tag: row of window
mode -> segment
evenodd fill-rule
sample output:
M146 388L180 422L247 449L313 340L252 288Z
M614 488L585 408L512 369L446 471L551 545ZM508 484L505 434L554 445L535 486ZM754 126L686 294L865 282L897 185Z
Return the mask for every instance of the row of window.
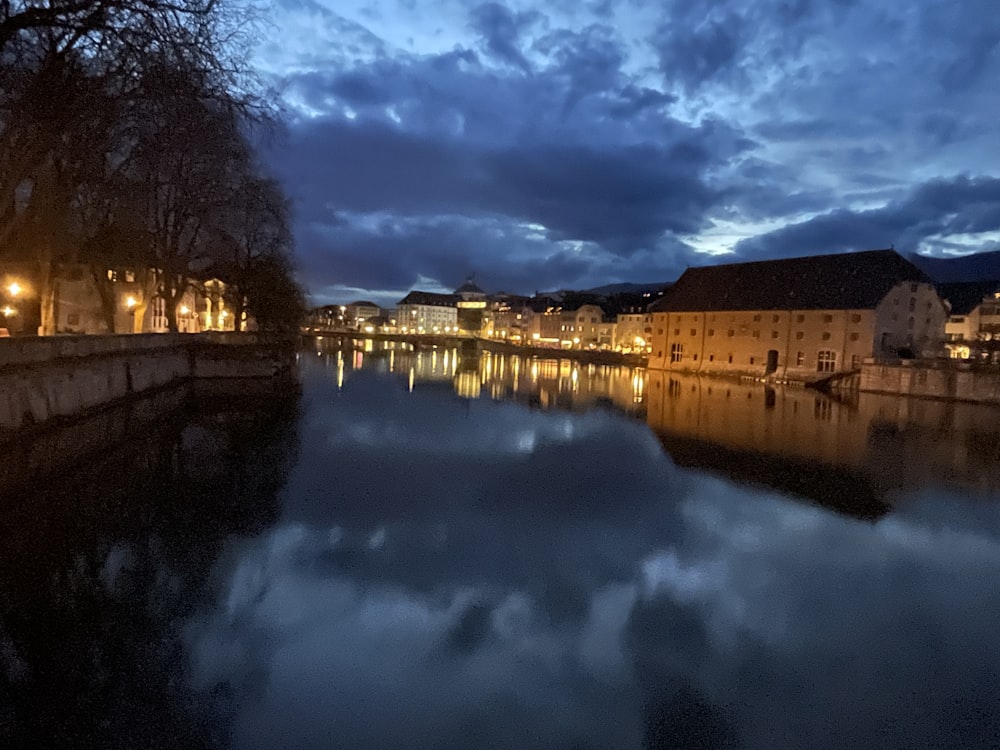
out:
M861 335L857 332L851 332L848 337L852 341L858 341ZM832 340L832 333L827 331L822 333L821 340ZM795 334L795 340L801 340L805 338L805 332L798 330ZM771 339L780 339L780 331L771 330L770 335ZM757 339L761 338L761 330L752 330L751 336ZM734 337L736 333L735 329L727 329L727 337ZM714 337L716 332L714 328L706 331L707 336ZM690 329L689 335L693 337L697 336L697 329ZM680 336L680 329L674 329L673 336ZM662 335L663 331L661 328L658 333ZM909 325L912 329L912 318Z
M837 368L837 362L838 356L836 351L826 350L820 350L817 354L816 366L817 372L835 372ZM682 343L672 343L670 351L670 363L680 363L684 357L684 348ZM851 369L858 369L863 361L860 354L851 354ZM805 353L800 351L796 353L795 362L797 368L805 367ZM751 366L755 365L757 360L756 356L751 356L748 361ZM709 354L709 362L715 362L715 354ZM728 354L728 363L732 364L734 360L733 355ZM696 352L692 357L693 361L697 361L698 356ZM658 356L662 356L662 352L658 352Z
M850 317L850 323L860 323L862 319L861 313L853 313ZM823 323L832 323L834 319L834 315L825 313L821 315ZM806 315L800 313L795 316L796 322L801 323L805 322ZM778 313L771 316L773 324L780 322L782 316ZM754 314L752 318L754 322L760 322L763 318L762 314ZM683 322L685 315L676 315L675 322ZM716 322L716 315L709 315L709 322ZM692 317L693 322L699 321L699 314L694 314ZM737 317L736 313L729 316L730 321L735 321Z

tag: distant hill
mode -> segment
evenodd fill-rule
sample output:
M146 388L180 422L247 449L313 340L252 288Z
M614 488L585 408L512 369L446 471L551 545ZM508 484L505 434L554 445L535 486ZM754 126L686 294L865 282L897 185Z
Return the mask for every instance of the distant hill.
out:
M606 296L618 294L641 294L645 292L659 292L666 288L671 286L673 282L655 283L644 284L636 283L617 283L604 285L600 287L584 290L585 293Z
M914 254L907 255L908 259L938 283L954 283L993 280L1000 279L1000 250L954 258L936 258Z

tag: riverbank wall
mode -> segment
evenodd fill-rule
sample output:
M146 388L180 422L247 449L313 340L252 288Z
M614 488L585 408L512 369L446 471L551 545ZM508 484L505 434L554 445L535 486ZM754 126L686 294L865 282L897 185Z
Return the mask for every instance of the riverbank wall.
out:
M45 337L0 339L0 443L23 429L61 419L73 419L131 397L149 394L189 380L224 378L268 378L290 370L295 358L296 340L251 333L207 333Z
M898 364L864 363L850 385L855 385L862 392L877 393L1000 405L1000 368L948 361L914 361L902 361Z

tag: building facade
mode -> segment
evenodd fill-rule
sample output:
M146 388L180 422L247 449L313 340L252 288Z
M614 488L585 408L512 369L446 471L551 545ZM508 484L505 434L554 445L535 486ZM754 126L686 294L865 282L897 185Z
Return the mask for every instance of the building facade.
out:
M991 359L998 359L996 342L1000 342L1000 281L942 284L937 289L949 305L949 316L945 329L946 345L950 357L960 359L985 356Z
M458 333L457 307L458 298L454 295L416 291L412 291L397 305L396 318L398 329L401 333L436 334Z
M651 350L651 342L653 330L653 316L643 308L633 308L618 314L615 334L614 349L619 352L649 354Z
M687 269L675 285L650 307L653 329L649 367L655 369L789 379L815 380L830 374L858 369L866 358L884 359L936 355L942 348L947 310L929 277L892 250L873 251Z

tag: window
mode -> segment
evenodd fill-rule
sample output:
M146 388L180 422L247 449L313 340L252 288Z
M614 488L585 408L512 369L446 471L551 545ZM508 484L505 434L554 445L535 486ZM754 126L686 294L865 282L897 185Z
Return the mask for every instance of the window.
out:
M800 351L801 352L797 352L796 359L796 366L801 367L804 365L804 353Z
M125 273L125 281L128 283L135 283L135 275L134 271L126 270Z
M697 335L697 330L693 328L691 329L690 330L690 336L692 336L692 337Z
M915 294L918 290L918 284L913 282L910 286L910 291Z
M775 339L779 338L779 332L776 330L772 330L771 333L771 339Z
M832 323L834 317L830 314L824 314L823 317L823 322L826 323Z
M761 319L761 315L759 314L755 314L753 317L753 321L756 322L760 321Z
M804 337L804 332L800 331L797 331L795 335L796 340L802 340Z
M910 313L915 311L916 303L916 298L912 296L909 300L909 309Z
M657 335L663 335L664 333L664 329L661 328L657 330Z
M151 325L152 329L160 331L168 329L168 322L166 316L166 300L162 297L155 297L152 302L152 316Z
M859 369L861 365L861 356L858 354L853 354L851 358L851 369Z
M80 313L69 313L67 317L67 321L68 325L79 325L80 321Z
M671 346L671 357L670 361L673 363L680 362L683 357L683 345L679 343L672 343Z
M893 304L894 306L898 306L899 304L899 298L893 298Z
M749 363L750 365L754 365L755 363L755 357L751 356L749 359Z
M735 333L734 329L728 329L727 334L728 337L733 337Z
M821 350L818 352L817 363L817 372L834 372L836 369L836 365L837 357L836 352L827 350Z
M914 327L914 319L911 315L908 319L907 324L909 329L913 329Z
M801 314L800 314L796 316L796 321L800 323L804 322L805 318L805 316Z
M861 315L857 313L851 315L851 322L854 323L860 323L861 321Z
M673 332L674 337L675 336L678 336L680 333L680 329L676 329L676 327Z
M728 363L730 363L730 365L733 361L733 355L731 354L729 354L728 359Z
M780 318L780 315L776 314L772 316L772 322L776 323L779 322Z
M709 356L709 360L710 362L714 361L714 354L710 354Z
M710 337L715 335L715 333L714 329L708 329L707 334Z
M752 337L758 339L760 338L760 332L759 330L755 330L753 331L752 332Z
M831 333L829 332L825 332L822 334L822 338L824 341L832 339L831 338Z
M115 282L117 281L118 277L117 271L113 269L108 269L107 273L107 277L110 281Z
M850 335L850 340L853 341L858 341L860 336L861 335L857 332L852 332Z

